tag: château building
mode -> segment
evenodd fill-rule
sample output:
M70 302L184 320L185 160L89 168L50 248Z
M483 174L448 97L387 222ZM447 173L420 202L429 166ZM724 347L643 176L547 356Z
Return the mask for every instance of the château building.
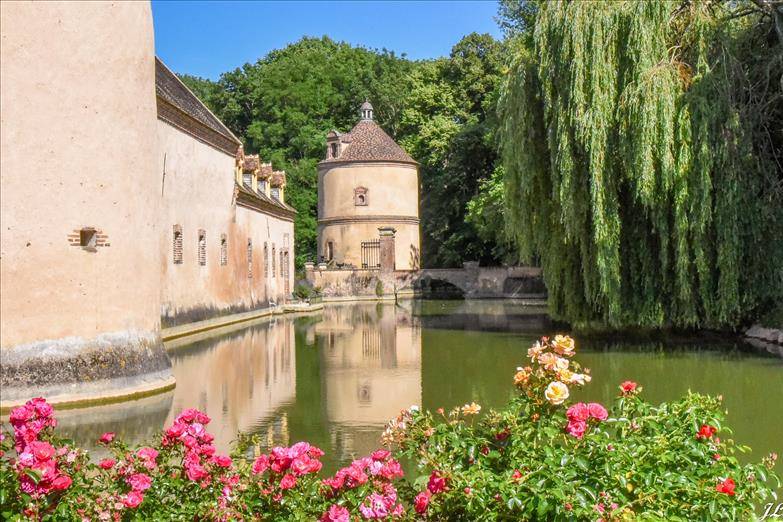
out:
M275 171L256 156L244 155L240 142L155 55L151 7L145 2L3 2L0 6L1 66L0 245L0 383L2 408L41 395L56 403L123 397L174 386L170 362L161 343L161 327L254 309L286 300L293 286L293 209L285 203L285 173Z
M336 267L373 269L380 266L380 234L393 234L394 242L393 269L398 270L418 270L420 266L419 197L418 164L374 121L372 104L365 102L360 109L360 119L350 132L343 134L335 130L327 134L326 157L318 165L318 260Z

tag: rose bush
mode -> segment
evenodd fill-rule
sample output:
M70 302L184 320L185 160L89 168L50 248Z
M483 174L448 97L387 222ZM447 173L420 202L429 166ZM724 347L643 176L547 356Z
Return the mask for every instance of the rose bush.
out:
M735 453L748 450L725 437L720 399L691 394L679 401L655 406L641 400L642 388L630 380L619 385L617 401L608 409L599 403L567 403L572 388L590 382L590 372L573 361L576 346L570 337L543 338L528 351L529 365L518 368L513 380L520 393L503 409L480 414L482 407L473 402L449 411L423 412L413 406L391 421L382 438L388 449L380 449L323 478L321 474L323 451L305 442L261 452L257 438L241 436L231 456L218 454L208 431L209 416L195 409L184 410L154 441L134 449L109 432L98 439L113 455L93 463L87 453L55 435L55 414L45 399L34 399L10 413L12 432L0 440L0 513L3 519L76 520L319 520L323 522L358 520L659 520L744 519L773 494L770 485L779 479L771 472L776 456L771 455L758 464L740 464ZM418 478L406 480L399 459L404 457L420 471Z
M642 387L631 381L620 383L616 400L609 409L598 403L566 404L571 388L589 383L591 373L571 360L576 350L572 339L559 335L553 339L543 338L528 351L529 365L518 368L513 380L520 393L502 411L491 411L478 421L458 408L445 412L406 411L390 423L383 437L398 453L416 462L423 473L416 485L420 488L416 512L434 519L491 520L740 520L752 518L754 507L775 496L772 486L779 487L779 480L771 471L777 456L772 454L759 464L740 464L735 454L749 449L717 434L731 431L723 425L722 399L690 394L681 400L654 406L641 399ZM428 471L436 474L446 486L433 491L431 478L425 483Z

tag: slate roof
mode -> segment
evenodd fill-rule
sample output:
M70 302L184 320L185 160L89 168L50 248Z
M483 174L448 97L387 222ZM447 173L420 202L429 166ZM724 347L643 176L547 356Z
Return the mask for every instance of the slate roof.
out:
M417 164L415 160L409 155L373 120L365 119L359 121L349 133L338 135L342 145L339 157L325 159L320 163L350 162L355 161L384 161Z
M238 146L241 142L204 104L157 56L155 63L156 81L156 92L157 96L168 102L194 119L226 138L235 142Z

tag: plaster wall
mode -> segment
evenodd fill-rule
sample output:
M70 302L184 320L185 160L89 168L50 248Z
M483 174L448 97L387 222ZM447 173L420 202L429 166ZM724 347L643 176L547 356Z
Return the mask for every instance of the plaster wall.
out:
M0 245L0 311L3 347L70 336L93 337L101 333L133 330L158 331L159 276L159 252L153 246L156 233L159 179L154 169L155 132L154 55L150 6L143 3L3 3L2 8L2 58L0 102L2 109L2 175L0 185L3 230ZM89 225L106 235L105 245L89 251L73 245L68 236Z
M334 258L337 263L345 263L361 268L361 241L376 240L380 237L378 227L389 226L396 228L395 241L395 269L400 270L416 270L420 268L420 237L418 224L400 223L393 220L380 220L373 222L359 222L331 225L322 225L318 227L318 248L319 256L325 255L327 242L334 241Z
M293 222L236 205L234 201L235 158L200 141L163 121L157 120L158 166L162 178L163 214L160 248L164 254L160 264L163 276L161 316L167 325L200 320L227 313L246 311L266 304L270 299L278 303L285 298L285 285L279 265L280 247L292 250ZM174 263L174 225L182 228L182 263ZM199 263L199 233L203 229L206 240L205 265ZM293 251L289 255L289 293L293 285ZM224 234L226 239L226 265L221 264L221 239ZM275 277L271 275L271 257L273 243L277 257ZM269 252L269 265L265 270L263 252L265 242ZM252 270L248 262L248 239L252 240Z
M378 227L393 226L397 231L395 245L395 261L397 270L414 270L420 267L419 201L418 171L415 165L391 163L352 162L332 166L328 164L319 166L318 181L318 254L320 260L326 253L327 241L334 241L334 259L339 263L347 263L361 268L361 242L378 239ZM355 205L355 188L367 188L367 205Z

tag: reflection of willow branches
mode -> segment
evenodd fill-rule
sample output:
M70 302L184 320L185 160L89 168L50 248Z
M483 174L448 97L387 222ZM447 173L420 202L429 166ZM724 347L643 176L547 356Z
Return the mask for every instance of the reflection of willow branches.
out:
M733 341L711 342L703 340L666 340L630 341L626 339L612 339L608 340L588 339L580 343L581 351L605 353L615 352L656 354L662 357L683 356L694 353L707 352L713 352L726 358L739 359L749 352L755 352L752 347L739 340Z

